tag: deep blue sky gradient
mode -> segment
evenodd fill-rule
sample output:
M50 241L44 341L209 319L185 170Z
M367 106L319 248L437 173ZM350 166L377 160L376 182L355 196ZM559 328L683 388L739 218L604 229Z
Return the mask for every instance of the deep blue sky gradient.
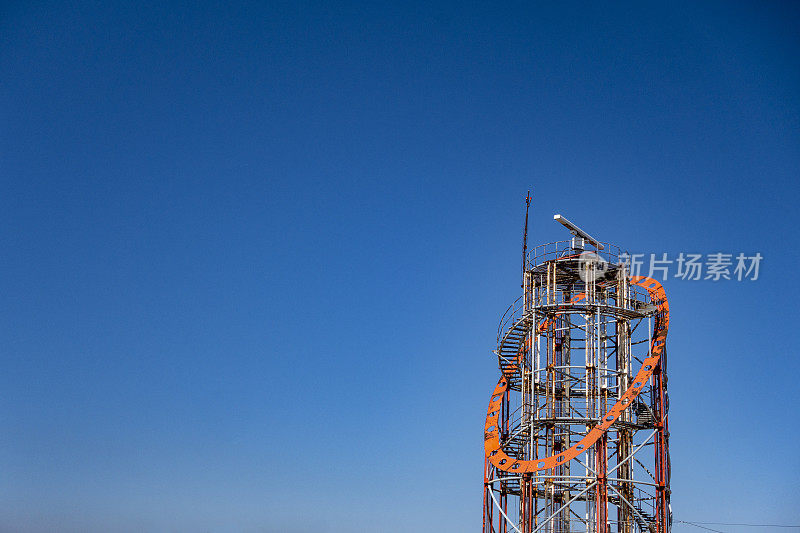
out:
M551 216L559 211L601 238L640 252L760 253L765 257L758 282L666 282L673 315L669 341L674 508L676 519L800 524L797 331L800 146L800 12L795 3L709 2L536 5L480 3L323 3L294 1L265 3L5 3L0 9L0 246L0 531L464 532L480 528L483 416L498 371L490 353L500 315L517 296L524 193L532 187L531 243L567 237Z

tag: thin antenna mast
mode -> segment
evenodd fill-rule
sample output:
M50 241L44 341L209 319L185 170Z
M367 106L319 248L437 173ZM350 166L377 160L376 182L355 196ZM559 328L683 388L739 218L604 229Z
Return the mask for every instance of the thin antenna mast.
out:
M530 190L529 190L526 197L526 210L523 240L522 267L523 284L520 286L524 286L524 276L526 268L527 243L528 227L528 219L529 209L531 201Z

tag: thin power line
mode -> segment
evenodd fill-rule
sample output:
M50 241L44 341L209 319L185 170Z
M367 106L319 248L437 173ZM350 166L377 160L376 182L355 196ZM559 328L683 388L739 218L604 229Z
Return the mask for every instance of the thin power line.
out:
M719 530L706 527L692 522L680 520L676 520L676 522L691 525L695 527L714 532L719 533L726 533Z
M714 522L696 522L681 520L676 520L676 522L692 525L698 527L702 527L702 525L716 525L731 526L754 527L763 527L786 528L796 528L800 529L800 525L771 524L736 523ZM711 528L703 528L707 530ZM713 531L717 531L712 529L711 529Z

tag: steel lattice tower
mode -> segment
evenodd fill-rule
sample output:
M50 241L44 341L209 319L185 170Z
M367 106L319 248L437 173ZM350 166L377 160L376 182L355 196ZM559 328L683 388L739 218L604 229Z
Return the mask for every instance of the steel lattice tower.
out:
M560 221L573 232L573 239L538 246L527 252L527 214L522 293L500 320L496 349L501 375L490 400L485 425L485 448L483 533L585 532L590 533L668 533L671 527L666 376L666 338L670 313L662 284L651 278L629 275L616 246L598 242L561 217Z

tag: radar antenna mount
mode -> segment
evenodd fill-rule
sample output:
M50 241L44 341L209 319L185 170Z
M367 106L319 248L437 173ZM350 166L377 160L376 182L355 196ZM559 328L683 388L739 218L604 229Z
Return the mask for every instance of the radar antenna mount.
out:
M575 249L584 249L587 242L599 250L603 250L604 246L600 242L573 223L561 215L559 214L554 215L554 220L560 223L568 229L573 234L572 243L572 247Z

